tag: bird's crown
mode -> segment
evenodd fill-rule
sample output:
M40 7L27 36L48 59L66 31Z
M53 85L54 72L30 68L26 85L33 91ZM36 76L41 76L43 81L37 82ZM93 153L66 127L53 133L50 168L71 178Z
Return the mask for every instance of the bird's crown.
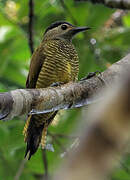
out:
M46 34L49 30L53 30L52 29L57 27L63 24L65 24L69 25L73 27L73 25L65 21L57 21L53 23L46 29L44 34Z

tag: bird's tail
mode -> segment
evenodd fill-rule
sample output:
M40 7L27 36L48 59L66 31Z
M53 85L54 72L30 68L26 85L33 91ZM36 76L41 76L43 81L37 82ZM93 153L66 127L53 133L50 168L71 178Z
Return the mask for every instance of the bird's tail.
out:
M48 126L46 122L43 123L38 126L36 123L37 121L38 120L34 118L37 116L29 116L25 125L23 132L25 138L24 139L27 144L25 155L25 157L28 156L28 160L30 159L32 155L36 152L40 144L41 144L41 145L43 149L45 148L46 140L47 128Z
M24 140L27 144L25 155L25 157L28 156L28 160L30 159L32 155L36 152L40 144L41 144L43 150L45 148L46 142L46 137L48 125L51 123L57 113L57 111L53 112L40 115L33 115L29 116L25 125L23 132L24 136Z

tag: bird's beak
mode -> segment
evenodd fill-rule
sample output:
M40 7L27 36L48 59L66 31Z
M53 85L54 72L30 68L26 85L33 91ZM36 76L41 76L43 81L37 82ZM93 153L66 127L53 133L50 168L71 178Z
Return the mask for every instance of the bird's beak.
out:
M73 27L70 31L73 36L80 32L81 32L91 29L90 27Z

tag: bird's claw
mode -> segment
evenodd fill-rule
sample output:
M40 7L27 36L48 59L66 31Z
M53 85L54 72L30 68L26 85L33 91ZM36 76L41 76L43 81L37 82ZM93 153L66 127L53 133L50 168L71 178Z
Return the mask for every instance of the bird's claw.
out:
M9 112L1 112L0 115L0 120L2 120L6 118L8 116Z
M56 87L60 86L64 84L64 82L55 82L50 85L52 87Z
M96 72L91 72L86 76L85 77L80 79L80 81L86 80L91 78L97 75L98 72L100 74L102 72L98 71L94 71Z

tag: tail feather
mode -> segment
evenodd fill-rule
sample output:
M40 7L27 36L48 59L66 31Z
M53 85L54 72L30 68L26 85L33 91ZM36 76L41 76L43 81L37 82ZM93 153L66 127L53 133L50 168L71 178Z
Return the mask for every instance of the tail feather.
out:
M46 145L46 140L47 130L48 126L47 123L46 123L43 129L42 133L41 142L40 142L42 149L44 149Z
M24 140L26 143L27 139L27 131L29 126L30 120L32 116L29 116L27 120L23 130Z
M43 150L45 147L46 141L46 137L48 125L49 125L55 116L57 112L57 111L55 112L51 115L49 119L43 121L43 117L41 118L42 122L41 120L42 123L38 123L39 117L40 116L34 115L29 116L26 124L24 130L25 141L27 144L26 150L25 153L25 159L28 155L28 160L30 159L32 155L36 152L40 144L41 144Z
M43 125L37 126L35 122L36 122L35 116L32 116L31 118L25 134L25 138L27 145L25 153L25 159L28 154L29 154L29 155L28 159L32 158L31 157L37 150L41 141L42 133L42 132L44 128L45 123L41 124ZM28 123L28 120L27 121Z
M29 152L29 156L28 161L31 157L37 150L41 141L42 134L41 136L42 132L42 129L41 132L40 132L36 134L30 133L28 137L27 138L27 145L25 153L25 158Z
M36 152L39 146L41 139L41 135L39 136L38 134L34 136L33 136L32 132L29 136L29 138L27 138L27 145L25 153L25 159L27 155L29 155L28 157L28 161L30 159L32 155Z

